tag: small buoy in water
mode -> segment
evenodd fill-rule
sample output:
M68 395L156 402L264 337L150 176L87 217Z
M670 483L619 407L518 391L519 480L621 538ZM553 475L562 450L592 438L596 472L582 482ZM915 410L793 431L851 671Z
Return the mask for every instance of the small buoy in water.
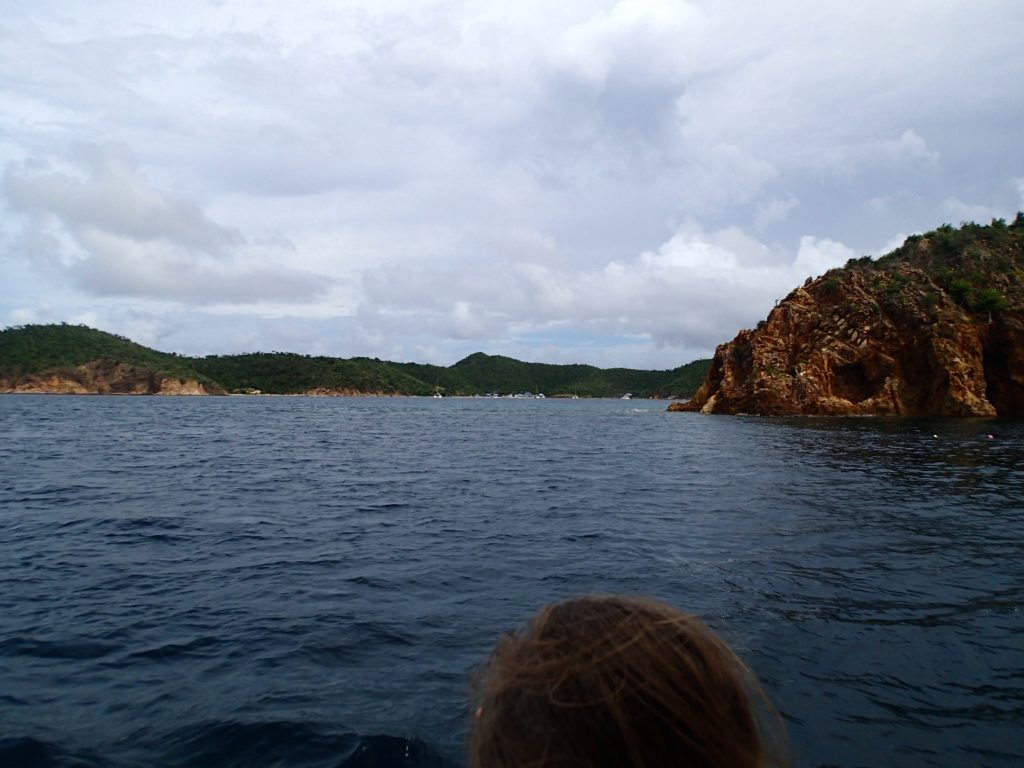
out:
M937 434L933 434L932 437L934 438L938 438L938 435Z
M986 438L990 440L993 439L994 439L994 435L992 434L986 434Z

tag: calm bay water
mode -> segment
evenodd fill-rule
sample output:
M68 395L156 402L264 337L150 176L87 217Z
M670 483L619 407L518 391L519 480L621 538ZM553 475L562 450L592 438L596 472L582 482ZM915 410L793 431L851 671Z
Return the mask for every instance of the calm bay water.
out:
M724 633L756 669L787 719L798 766L1020 766L1024 753L1024 424L977 420L775 419L667 414L662 403L613 401L245 398L151 398L4 396L0 406L0 766L460 766L469 674L498 637L547 601L591 591L652 594L700 614Z

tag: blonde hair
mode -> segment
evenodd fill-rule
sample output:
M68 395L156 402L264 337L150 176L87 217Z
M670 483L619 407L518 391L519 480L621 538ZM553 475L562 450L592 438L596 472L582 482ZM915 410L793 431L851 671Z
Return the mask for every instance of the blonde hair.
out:
M546 606L520 630L501 639L475 681L475 714L470 741L471 768L588 768L600 766L663 768L668 766L760 768L785 764L782 724L751 672L721 639L697 618L656 600L593 595Z

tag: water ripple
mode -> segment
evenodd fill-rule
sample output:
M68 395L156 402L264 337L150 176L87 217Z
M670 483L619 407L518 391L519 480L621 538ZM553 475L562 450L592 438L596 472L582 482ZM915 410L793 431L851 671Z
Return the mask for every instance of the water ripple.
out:
M1024 424L1001 422L990 441L991 421L959 420L709 418L662 412L662 405L591 401L388 400L275 398L165 399L0 397L5 437L0 452L0 681L0 765L55 766L429 766L462 764L467 676L498 637L546 601L583 591L651 593L703 614L744 653L780 704L800 765L1000 766L1024 763L1024 662Z

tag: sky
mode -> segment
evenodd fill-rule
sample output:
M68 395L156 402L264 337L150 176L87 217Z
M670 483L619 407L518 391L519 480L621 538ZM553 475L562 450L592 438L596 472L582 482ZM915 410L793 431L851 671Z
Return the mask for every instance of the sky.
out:
M673 0L465 2L458 0L192 1L37 0L8 4L0 21L0 326L53 322L84 323L168 352L194 355L281 351L450 364L477 350L532 361L667 369L700 358L759 320L793 287L855 256L884 254L910 235L945 223L1010 218L1024 206L1024 4L1017 0L765 0Z

